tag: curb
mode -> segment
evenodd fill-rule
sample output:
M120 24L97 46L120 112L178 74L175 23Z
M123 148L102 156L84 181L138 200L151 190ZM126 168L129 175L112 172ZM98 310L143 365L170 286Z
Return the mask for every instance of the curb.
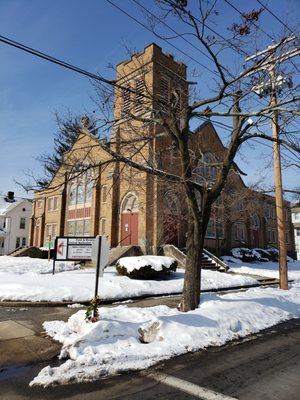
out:
M69 305L76 304L89 305L91 301L62 301L58 302L42 301L37 301L33 302L27 301L19 301L9 300L7 301L0 301L0 307L64 307ZM107 299L101 300L100 306L103 305L110 305L123 302L130 300L134 301L151 299L155 298L174 297L182 294L181 290L180 292L176 292L160 294L144 294L146 295L128 297L112 299ZM256 284L223 288L202 290L201 293L214 293L244 290L250 288L270 286L278 285L279 281L272 278L267 278ZM288 280L289 283L293 282L293 280Z

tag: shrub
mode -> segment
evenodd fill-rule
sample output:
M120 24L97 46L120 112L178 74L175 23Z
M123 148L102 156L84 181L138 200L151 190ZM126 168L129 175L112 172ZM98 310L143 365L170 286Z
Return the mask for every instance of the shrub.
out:
M116 266L117 271L119 275L127 276L133 279L153 279L164 278L168 276L172 273L176 271L177 265L177 261L171 257L159 256L139 256L137 257L125 257L118 260Z

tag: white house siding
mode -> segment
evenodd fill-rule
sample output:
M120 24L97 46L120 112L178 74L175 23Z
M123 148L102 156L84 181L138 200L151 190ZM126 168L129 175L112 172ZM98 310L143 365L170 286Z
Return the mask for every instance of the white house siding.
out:
M13 251L18 247L24 245L28 245L30 219L32 211L32 204L30 200L17 198L14 203L7 203L6 206L7 206L6 210L2 210L2 214L0 217L0 227L1 231L0 240L0 255L4 255L8 254ZM21 218L25 218L25 227L21 229ZM17 238L19 238L19 243L17 243ZM1 205L3 206L3 201Z
M293 208L292 209L292 221L294 229L294 233L295 247L297 255L297 259L300 260L300 207L299 205Z

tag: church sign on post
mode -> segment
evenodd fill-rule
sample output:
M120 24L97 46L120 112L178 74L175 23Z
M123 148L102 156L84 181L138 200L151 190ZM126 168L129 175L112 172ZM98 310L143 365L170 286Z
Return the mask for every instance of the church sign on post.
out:
M55 240L55 249L53 263L53 275L55 272L55 261L88 261L92 259L92 246L96 237L57 237Z

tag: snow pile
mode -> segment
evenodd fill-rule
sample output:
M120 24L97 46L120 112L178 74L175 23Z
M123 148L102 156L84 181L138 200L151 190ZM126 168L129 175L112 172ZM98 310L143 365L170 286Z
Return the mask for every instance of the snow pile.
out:
M34 274L52 274L53 266L52 260L43 259L26 257L1 256L0 259L0 273L27 274L29 273ZM73 262L56 262L55 268L55 272L71 271L80 269L80 265Z
M221 256L220 258L227 263L239 263L242 261L238 258L237 258L230 256Z
M253 262L260 261L264 262L273 261L275 262L278 261L279 254L279 250L275 248L270 248L266 249L258 248L250 249L241 247L239 248L234 248L230 251L233 258L237 258L245 262ZM287 261L290 262L294 262L294 261L291 257L287 256Z
M244 261L255 261L256 259L256 257L252 250L251 250L247 248L233 248L232 250L231 248L231 253L234 258L236 258L240 259ZM257 252L255 253L259 255L259 259L260 257L260 256Z
M116 268L119 274L122 275L128 276L135 279L145 279L158 278L166 276L173 272L175 272L177 267L177 262L173 257L147 255L147 256L127 257L121 258L117 261Z
M79 311L70 317L67 322L59 321L44 322L44 327L48 334L63 344L60 358L68 358L61 366L53 368L49 366L45 367L31 383L31 385L49 385L96 380L103 376L111 375L124 371L137 370L149 367L158 362L184 353L201 349L211 346L220 346L228 341L254 333L288 319L300 317L300 284L295 284L288 292L273 288L261 288L251 289L245 292L233 293L220 296L210 294L202 296L202 303L198 309L187 313L182 313L177 310L162 306L143 308L130 308L126 306L119 306L115 308L99 308L101 320L96 323L85 322L85 311ZM139 340L139 328L153 321L157 321L159 332L155 341L143 345Z
M165 256L157 256L145 255L147 256L125 257L118 259L118 266L126 268L127 272L131 272L134 270L138 270L146 266L151 266L152 269L156 271L162 271L163 267L170 268L172 264L174 264L175 260L174 258Z

